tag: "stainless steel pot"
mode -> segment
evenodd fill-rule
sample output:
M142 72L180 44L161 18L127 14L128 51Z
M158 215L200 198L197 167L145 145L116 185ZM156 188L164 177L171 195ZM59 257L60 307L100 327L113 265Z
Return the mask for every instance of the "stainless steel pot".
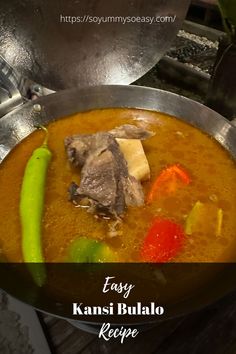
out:
M34 102L27 103L13 112L9 113L0 120L0 160L3 161L4 159L19 142L35 130L35 125L46 124L52 121L74 113L99 108L120 107L135 108L158 111L172 115L193 125L215 138L224 148L228 150L232 157L236 160L236 128L228 121L217 113L199 103L172 93L155 89L133 86L97 86L95 87L67 90L43 97ZM234 288L235 273L231 274L228 280L228 275L221 278L222 283L227 284L207 290L202 297L196 295L194 299L189 299L175 307L169 312L169 316L175 316L187 312L205 305L218 298ZM63 311L63 304L58 305L56 299L46 297L44 292L37 293L37 296L29 296L26 291L19 294L14 286L17 280L13 277L8 277L8 286L3 285L1 280L0 285L12 294L20 298L24 301L44 311L60 316L67 317ZM231 279L231 282L225 282Z
M15 145L35 130L35 125L39 124L46 124L53 120L78 112L97 108L112 107L130 107L158 111L166 113L177 117L199 128L213 137L236 158L236 128L222 116L212 110L201 104L181 96L168 92L156 89L133 86L105 85L95 87L75 89L61 91L51 95L40 98L36 101L28 103L6 115L0 121L0 161L2 161ZM41 110L38 109L40 104Z

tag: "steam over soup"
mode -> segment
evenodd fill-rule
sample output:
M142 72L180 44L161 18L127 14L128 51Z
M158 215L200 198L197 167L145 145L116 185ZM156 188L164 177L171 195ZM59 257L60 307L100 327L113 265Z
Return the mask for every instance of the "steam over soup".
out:
M46 181L44 213L42 224L42 249L46 262L76 261L81 262L113 261L130 262L175 262L228 261L235 260L236 200L236 172L235 163L224 149L215 140L191 126L175 118L160 113L133 109L105 109L80 113L58 120L48 125L49 137L48 145L52 153ZM18 145L3 162L0 167L1 186L0 191L0 250L9 261L18 262L23 261L21 241L22 237L19 212L20 194L25 167L33 151L42 144L44 132L36 131ZM86 185L83 180L94 175L92 168L93 164L99 165L98 156L93 161L90 153L82 163L73 163L65 148L64 140L74 136L93 136L102 131L109 139L116 127L133 126L141 131L152 132L144 139L139 136L118 136L113 133L112 144L101 150L105 155L110 169L112 160L116 167L108 172L117 177L114 183L117 193L124 193L122 209L116 203L121 194L115 195L111 204L101 204L96 195L87 190L95 183L99 183L107 172L104 164L101 171ZM134 203L127 202L127 193L131 193ZM103 187L105 194L111 185ZM124 166L124 171L119 167L118 162ZM111 203L110 193L108 198Z

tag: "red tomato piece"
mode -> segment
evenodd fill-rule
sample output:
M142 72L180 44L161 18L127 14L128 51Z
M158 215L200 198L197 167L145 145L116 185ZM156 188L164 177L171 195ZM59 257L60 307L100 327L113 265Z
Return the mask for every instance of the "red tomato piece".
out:
M180 188L179 182L184 183L182 184L188 185L191 181L191 180L188 174L182 167L177 164L170 166L163 170L158 176L154 182L147 196L146 200L149 205L158 195L158 194L162 193L165 195L171 194L175 192L178 188L178 185Z
M167 219L163 219L157 218L149 230L147 235L144 240L141 250L141 257L143 261L157 263L164 263L169 261L178 254L181 250L184 244L185 236L182 226L175 223Z

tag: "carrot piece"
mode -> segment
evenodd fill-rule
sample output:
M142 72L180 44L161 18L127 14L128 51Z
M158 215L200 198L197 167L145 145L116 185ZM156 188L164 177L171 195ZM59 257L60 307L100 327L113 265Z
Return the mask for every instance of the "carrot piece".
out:
M169 193L172 193L176 191L178 184L177 182L180 181L187 185L191 182L191 180L188 174L183 168L176 164L171 166L170 166L163 170L159 176L157 177L152 186L149 192L146 200L148 204L152 202L157 193L165 183L166 187L166 191Z

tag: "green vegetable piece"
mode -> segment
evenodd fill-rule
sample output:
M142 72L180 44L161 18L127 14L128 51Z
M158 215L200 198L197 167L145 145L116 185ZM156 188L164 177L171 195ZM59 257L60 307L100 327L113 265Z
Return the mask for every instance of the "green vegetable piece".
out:
M117 259L115 253L111 250L109 246L102 242L84 237L80 237L73 242L70 246L69 251L69 261L76 263L98 263L113 262Z
M185 233L188 235L192 235L193 231L193 228L197 221L202 210L204 204L199 201L197 201L194 205L188 216L186 220L185 227Z
M109 263L116 262L117 260L116 254L111 249L109 246L103 243L103 245L99 250L97 253L96 258L96 262L103 263Z
M186 220L185 227L185 233L188 235L192 235L196 231L202 231L209 235L214 233L217 237L221 236L223 219L223 210L219 208L213 204L204 204L199 201L197 201L193 207Z
M41 147L35 149L26 166L21 189L20 202L20 217L22 232L22 249L24 262L28 263L28 267L36 284L39 286L43 285L46 279L46 273L42 249L41 238L42 220L44 204L45 185L47 172L52 155L47 145L48 137L48 133L46 128L40 127L46 131L46 137ZM30 263L38 263L34 265L30 265Z

